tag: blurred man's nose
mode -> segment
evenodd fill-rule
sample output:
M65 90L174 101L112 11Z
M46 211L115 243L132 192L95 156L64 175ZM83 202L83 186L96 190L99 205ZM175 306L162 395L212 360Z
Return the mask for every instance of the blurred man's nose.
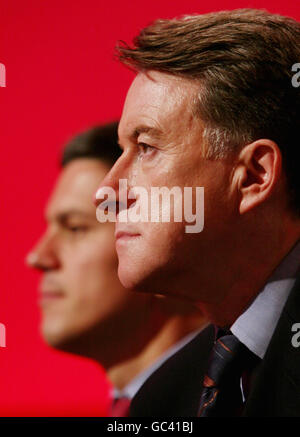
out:
M32 250L28 254L26 257L26 264L30 267L35 269L44 271L54 269L59 266L59 262L58 258L54 244L53 238L46 233Z

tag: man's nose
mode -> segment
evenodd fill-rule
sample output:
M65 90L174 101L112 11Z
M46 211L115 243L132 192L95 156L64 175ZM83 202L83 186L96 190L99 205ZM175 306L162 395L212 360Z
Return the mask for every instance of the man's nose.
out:
M94 202L97 207L100 205L100 208L109 208L117 214L123 209L131 206L136 200L128 197L129 191L129 182L128 178L130 173L129 168L129 159L123 154L114 165L105 177L96 192L94 196ZM110 205L111 201L103 202L105 196L113 200L115 204L114 206Z
M28 254L25 260L26 264L30 267L38 270L45 271L57 268L59 265L59 261L53 243L54 243L51 237L47 235L45 235Z

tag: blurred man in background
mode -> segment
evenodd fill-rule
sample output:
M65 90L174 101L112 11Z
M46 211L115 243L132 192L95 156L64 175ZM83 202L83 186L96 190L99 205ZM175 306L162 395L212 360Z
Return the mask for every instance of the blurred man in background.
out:
M47 343L57 349L94 359L104 367L114 387L112 412L114 416L142 415L196 416L198 401L197 395L201 382L198 374L207 359L207 353L199 354L199 350L211 342L213 334L200 312L188 303L155 295L139 294L124 288L119 281L117 274L118 263L115 248L114 223L101 223L97 221L92 198L100 182L120 155L120 150L117 144L117 122L94 128L75 137L64 149L62 160L62 170L47 206L46 214L47 226L46 232L27 258L28 264L42 272L40 291L40 304L42 315L41 331Z

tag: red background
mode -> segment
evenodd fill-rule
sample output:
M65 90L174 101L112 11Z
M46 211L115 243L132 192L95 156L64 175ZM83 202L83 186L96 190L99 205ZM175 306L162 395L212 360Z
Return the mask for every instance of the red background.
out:
M124 98L133 74L113 60L114 45L119 38L128 41L144 26L155 18L241 7L260 7L300 19L300 1L270 0L212 0L208 2L193 0L111 1L75 0L0 0L0 62L6 65L7 87L0 90L1 198L0 228L1 232L0 321L7 326L7 348L0 348L0 416L74 415L104 415L108 404L108 383L101 368L89 361L53 351L43 343L38 333L39 315L37 304L37 287L38 275L28 270L23 263L25 255L44 229L43 208L58 171L57 163L60 146L75 133L98 122L104 122L120 116Z

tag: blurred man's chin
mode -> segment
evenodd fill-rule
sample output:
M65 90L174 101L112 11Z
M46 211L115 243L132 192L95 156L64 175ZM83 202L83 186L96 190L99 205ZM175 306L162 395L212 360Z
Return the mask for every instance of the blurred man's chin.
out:
M42 327L41 332L42 337L47 344L52 347L60 349L63 345L65 343L68 341L68 337L61 332L59 331L55 331Z
M87 326L55 326L49 322L49 324L42 324L40 332L42 337L48 346L63 352L89 357L93 347L94 345L93 339L97 338L96 344L102 343L104 334L103 330L95 331L95 327L94 325L88 328Z
M67 328L67 327L60 324L55 325L54 321L48 321L50 320L42 322L40 329L41 336L48 345L56 349L68 351L74 347L74 339L76 343L76 335L72 334Z

